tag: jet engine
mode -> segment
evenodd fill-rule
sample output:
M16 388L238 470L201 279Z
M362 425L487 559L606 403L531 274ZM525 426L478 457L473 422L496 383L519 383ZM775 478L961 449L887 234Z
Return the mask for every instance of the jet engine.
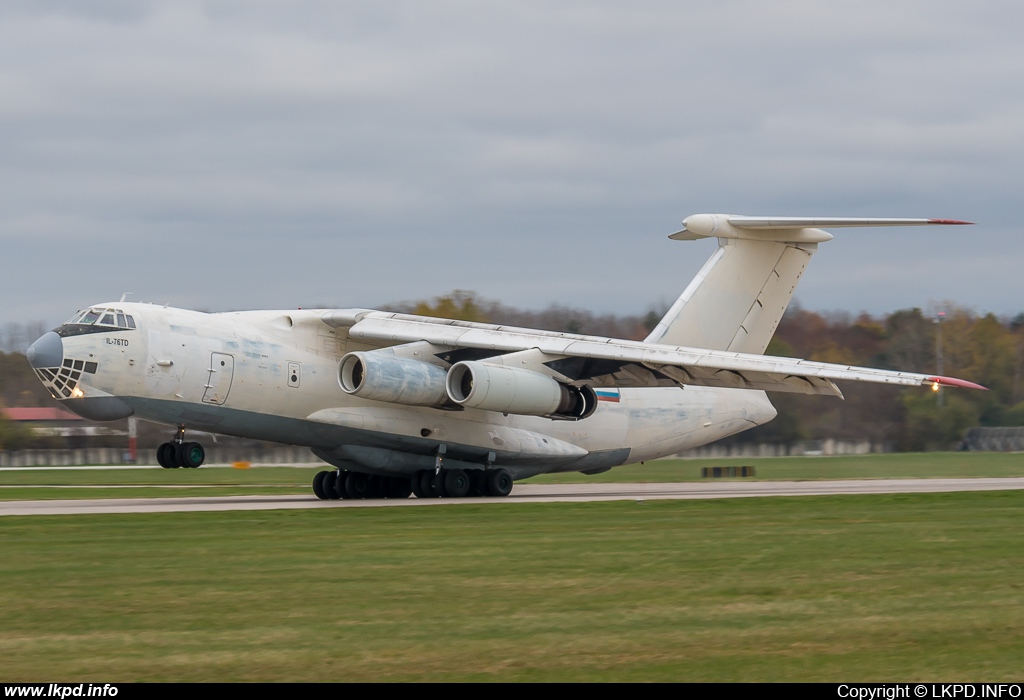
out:
M545 375L533 371L474 361L464 361L454 364L447 374L447 394L453 402L466 407L514 414L544 416L561 419L576 420L588 417L596 410L597 402L596 392L588 386L578 387L563 384Z
M442 367L418 360L403 358L377 351L350 352L342 358L339 369L339 383L346 393L370 400L420 406L442 406L449 403L446 388L446 372Z

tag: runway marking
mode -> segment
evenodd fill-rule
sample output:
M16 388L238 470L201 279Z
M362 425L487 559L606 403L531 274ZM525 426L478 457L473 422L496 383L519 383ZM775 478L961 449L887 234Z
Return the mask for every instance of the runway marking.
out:
M294 496L243 496L23 501L0 502L0 515L48 515L106 513L138 513L376 507L409 507L447 505L583 502L627 500L677 500L793 496L849 495L975 491L1024 490L1024 477L997 478L837 480L829 481L777 481L710 483L653 483L629 484L615 483L562 485L544 484L519 484L508 498L486 498L320 501L311 494Z

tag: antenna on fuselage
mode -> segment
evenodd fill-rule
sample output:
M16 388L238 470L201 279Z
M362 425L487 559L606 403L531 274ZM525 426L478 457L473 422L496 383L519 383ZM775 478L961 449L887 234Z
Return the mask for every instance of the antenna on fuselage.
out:
M130 294L135 294L132 292L124 292L121 297L119 301L120 302L125 302Z

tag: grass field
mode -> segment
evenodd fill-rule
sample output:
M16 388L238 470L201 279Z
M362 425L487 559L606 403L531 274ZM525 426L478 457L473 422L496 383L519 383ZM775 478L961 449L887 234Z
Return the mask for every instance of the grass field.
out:
M523 483L640 482L700 481L702 467L721 465L754 465L759 479L799 479L897 478L1024 476L1024 453L949 453L887 454L844 457L741 458L712 460L662 460L616 468L600 475L564 474L535 477ZM256 494L275 495L309 493L313 475L327 465L316 467L265 467L241 470L224 467L206 467L195 470L140 469L136 470L46 470L0 471L0 500L205 496Z
M762 458L753 457L712 459L660 460L614 468L601 474L590 476L577 473L539 476L528 481L532 483L573 483L589 481L608 482L661 482L700 481L702 467L755 465L757 479L794 480L820 479L978 477L1024 476L1024 453L960 452L935 452L931 453L897 453L845 456L813 456Z
M450 507L0 518L0 681L259 680L845 680L1020 680L1024 643L1024 492L529 505L507 503Z
M77 469L71 468L56 470L36 469L17 471L0 471L0 500L32 500L93 498L118 498L301 494L311 493L311 481L316 472L327 467L323 465L319 467L264 467L240 470L227 467L205 467L193 470L135 469Z

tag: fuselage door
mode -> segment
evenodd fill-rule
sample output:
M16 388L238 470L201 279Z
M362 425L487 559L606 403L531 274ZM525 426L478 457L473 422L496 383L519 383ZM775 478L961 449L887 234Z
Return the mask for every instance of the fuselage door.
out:
M202 401L206 403L220 405L226 401L232 383L234 366L233 355L212 352L210 366L208 370L208 376Z

